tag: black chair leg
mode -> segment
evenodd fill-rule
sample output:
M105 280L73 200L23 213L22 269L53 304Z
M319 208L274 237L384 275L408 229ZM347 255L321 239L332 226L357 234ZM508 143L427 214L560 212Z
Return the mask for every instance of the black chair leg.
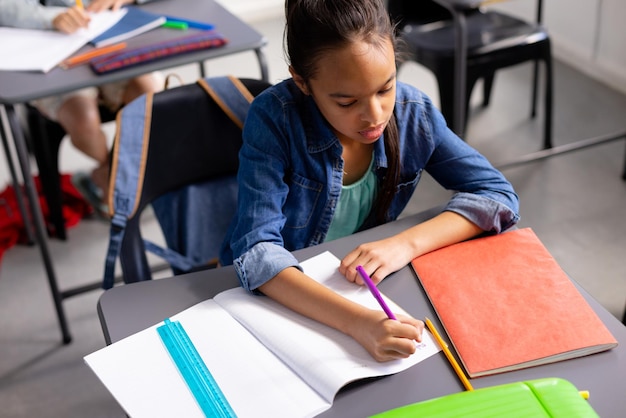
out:
M537 100L538 92L539 62L538 60L535 60L533 66L533 81L531 109L531 118L536 118Z
M547 49L544 60L545 66L545 90L545 107L544 114L545 112L544 129L544 149L548 149L553 147L552 137L553 113L553 68L549 43Z
M443 115L447 122L448 126L452 126L453 122L455 119L455 107L454 74L451 66L449 70L439 69L438 72L433 72L437 79L440 101L440 108ZM468 74L466 82L466 90L464 98L465 102L465 114L463 132L467 131L471 92L477 80L476 76L473 74Z
M437 78L440 102L440 110L447 122L448 126L452 126L454 119L454 97L453 76L451 72L447 72L450 76L446 76L443 72L438 74L434 73Z
M624 160L624 164L622 178L625 182L626 180L626 153L625 151ZM625 314L626 316L626 313Z
M490 97L494 80L495 76L495 72L492 72L490 75L483 77L483 101L482 106L487 108L490 102Z
M64 130L59 125L48 120L39 114L36 110L29 111L29 125L37 131L30 134L39 136L36 138L31 138L31 144L39 171L39 176L43 193L48 206L49 220L47 227L49 235L62 240L67 240L65 221L62 208L62 194L60 182L60 177L58 169L58 156L60 144L65 134Z

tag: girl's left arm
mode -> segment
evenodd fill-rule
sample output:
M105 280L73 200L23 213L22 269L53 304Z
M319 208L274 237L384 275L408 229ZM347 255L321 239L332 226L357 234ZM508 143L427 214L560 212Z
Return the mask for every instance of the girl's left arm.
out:
M433 218L410 228L394 236L381 240L362 244L347 254L341 262L340 271L348 280L362 285L363 281L355 268L361 264L375 283L379 283L388 275L408 265L414 258L429 252L473 237L483 232L481 228L464 217L454 212L445 211Z
M455 192L442 213L427 221L414 226L394 236L378 241L362 244L349 253L341 262L340 271L350 281L362 284L362 280L356 272L356 267L361 264L376 283L410 263L416 257L446 246L472 238L484 232L498 233L511 227L517 222L519 205L517 196L510 183L488 160L450 130L441 114L424 95L418 112L411 105L403 106L399 118L406 120L415 119L415 123L407 127L402 134L405 139L410 137L412 141L405 140L404 159L402 163L416 171L423 168L444 188Z
M136 3L140 3L133 0L93 0L87 7L88 11L96 13L101 11L110 9L113 10L117 10L123 6L130 5Z

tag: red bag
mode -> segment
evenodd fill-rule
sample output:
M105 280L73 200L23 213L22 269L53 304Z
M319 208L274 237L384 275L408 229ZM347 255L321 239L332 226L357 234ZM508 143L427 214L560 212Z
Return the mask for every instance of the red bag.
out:
M0 261L5 251L17 244L27 242L27 237L24 220L20 212L15 191L13 186L9 185L0 194ZM74 187L71 182L71 176L63 173L60 177L60 182L62 194L62 209L66 227L72 227L78 224L82 218L93 213L93 208L88 204ZM41 183L39 177L35 175L34 180L42 213L45 221L49 223L49 212L46 200L42 193Z

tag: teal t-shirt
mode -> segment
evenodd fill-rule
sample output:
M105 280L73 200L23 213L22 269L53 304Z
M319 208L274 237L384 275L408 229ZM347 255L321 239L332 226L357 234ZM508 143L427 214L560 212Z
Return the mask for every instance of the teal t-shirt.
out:
M370 165L364 176L355 183L342 187L341 195L333 216L329 230L326 236L326 241L329 241L353 234L361 226L370 212L373 205L376 193L377 183L376 177L372 169L373 165L373 157Z

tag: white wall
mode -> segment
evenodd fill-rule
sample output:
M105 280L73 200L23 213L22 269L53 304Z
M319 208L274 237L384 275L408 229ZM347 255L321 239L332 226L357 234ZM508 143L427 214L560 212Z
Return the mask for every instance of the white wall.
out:
M553 55L560 60L576 68L582 72L626 94L626 29L626 2L622 0L543 0L543 22L550 34L553 46ZM494 7L528 19L534 19L536 0L508 0Z
M284 0L215 0L220 4L241 19L249 22L272 17L280 16L284 14Z
M626 0L544 0L543 21L551 36L553 47L553 55L558 59L574 67L588 75L626 94ZM244 20L250 21L283 15L284 0L216 0ZM532 21L535 17L536 0L508 0L493 6Z

